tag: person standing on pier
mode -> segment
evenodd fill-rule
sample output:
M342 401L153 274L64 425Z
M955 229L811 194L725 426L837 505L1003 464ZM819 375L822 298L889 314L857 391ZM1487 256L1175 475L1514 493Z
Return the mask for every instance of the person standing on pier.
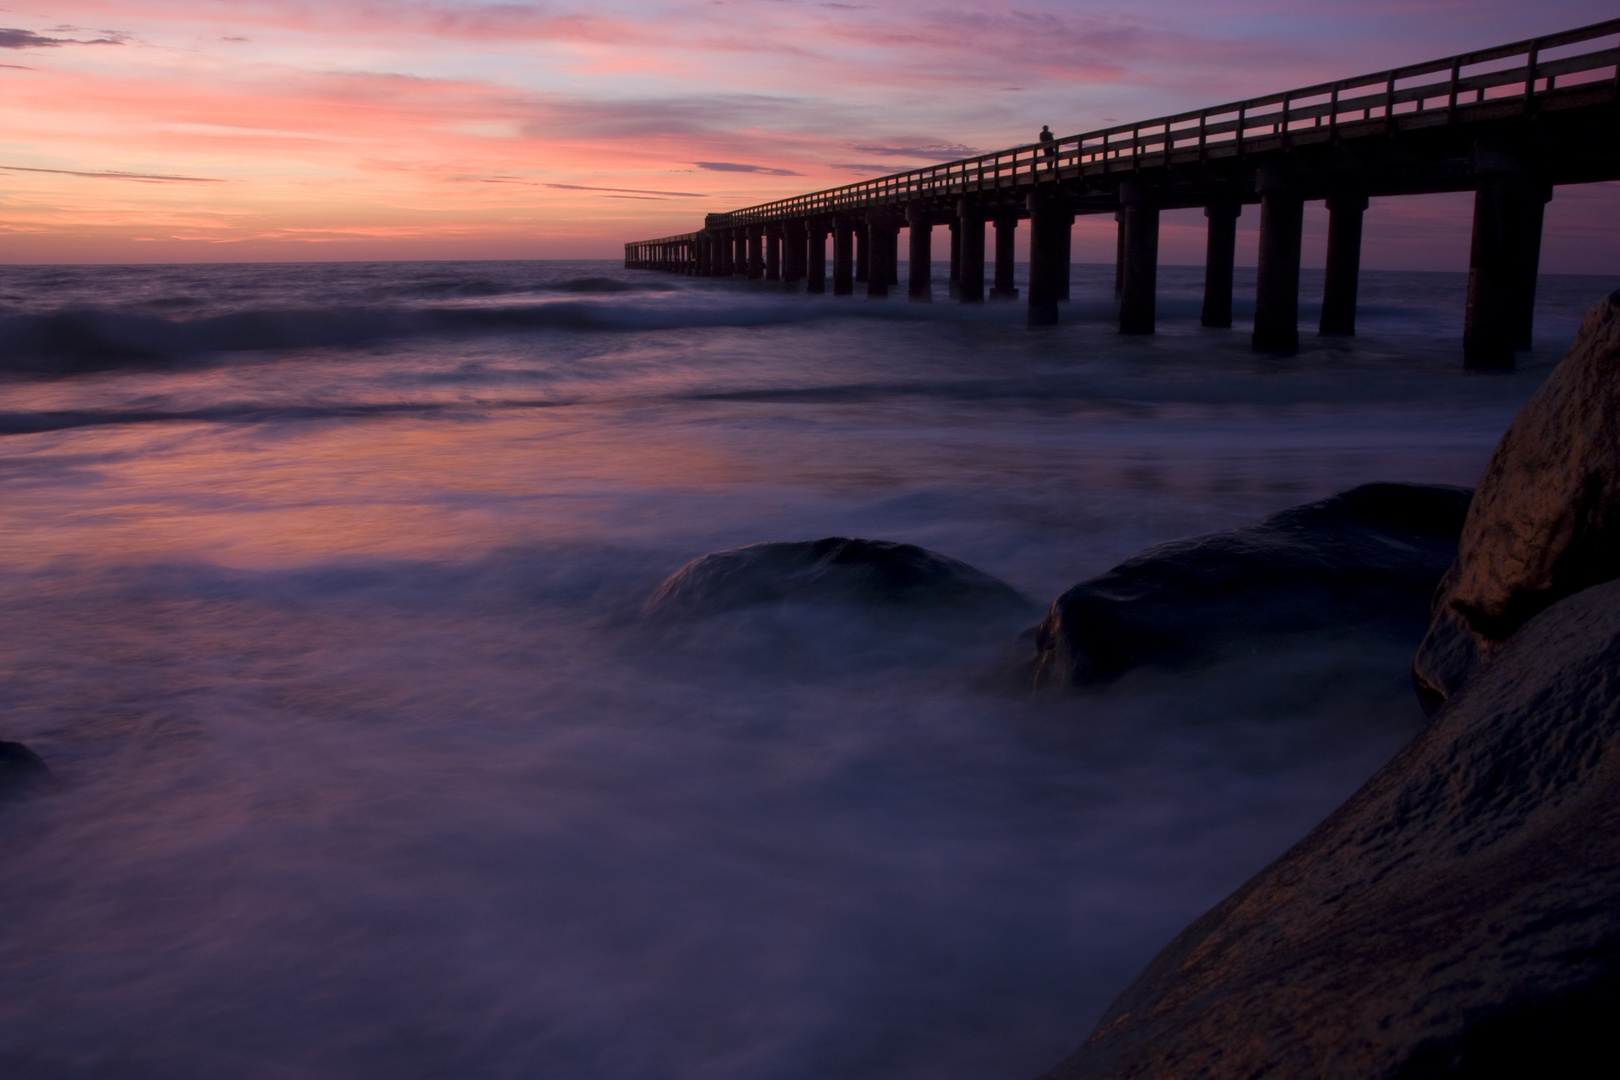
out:
M1039 137L1039 141L1042 145L1046 156L1050 158L1056 156L1055 138L1051 132L1048 125L1043 125Z

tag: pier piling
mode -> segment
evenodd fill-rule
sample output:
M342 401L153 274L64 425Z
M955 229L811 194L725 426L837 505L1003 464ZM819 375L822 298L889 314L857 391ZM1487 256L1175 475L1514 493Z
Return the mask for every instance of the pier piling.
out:
M1275 160L1262 166L1256 175L1256 190L1261 199L1261 214L1255 319L1252 340L1253 349L1292 355L1298 348L1298 304L1300 257L1303 220L1303 200L1288 163Z
M853 294L854 276L854 259L855 223L846 217L841 216L834 218L833 233L833 295L838 296L848 296Z
M1018 296L1012 264L1018 220L1031 217L1029 322L1050 324L1068 295L1073 215L1115 214L1115 291L1121 333L1155 331L1158 219L1162 210L1202 209L1208 219L1202 325L1230 328L1236 221L1243 205L1260 204L1260 244L1252 344L1258 350L1287 354L1298 350L1300 252L1304 202L1325 199L1330 217L1319 334L1356 333L1361 231L1368 200L1468 190L1475 196L1464 336L1464 363L1474 367L1511 367L1515 350L1530 346L1543 218L1553 186L1620 182L1619 17L1594 24L1452 56L915 168L705 217L701 231L625 244L625 268L795 283L803 277L810 293L826 291L828 232L832 231L833 292L849 296L858 280L872 297L886 296L899 281L898 229L909 226L910 297L931 297L931 226L946 223L950 234L949 294L964 304ZM986 224L995 224L993 281L986 282Z
M1014 300L1018 298L1019 292L1015 285L1015 242L1018 219L1016 215L1003 213L994 217L995 257L994 284L990 291L991 299Z
M1119 193L1123 216L1124 251L1119 317L1119 332L1123 334L1153 334L1156 330L1156 281L1160 209L1154 192L1135 179L1122 182Z
M1055 325L1059 320L1058 303L1062 296L1062 283L1069 276L1062 235L1069 230L1073 218L1057 192L1037 188L1028 196L1027 206L1030 217L1030 235L1027 325L1031 327Z
M810 218L805 223L805 232L807 243L806 278L806 292L812 294L824 294L826 290L826 254L827 240L830 229L829 223L823 218Z
M948 295L950 299L960 299L961 263L961 230L959 217L953 217L948 222L950 246L948 280Z
M1319 327L1319 336L1350 336L1355 334L1355 326L1363 216L1370 202L1365 194L1341 193L1329 195L1326 203L1329 214L1329 223L1323 303Z
M964 198L958 201L958 230L960 239L959 299L962 304L975 304L984 302L985 238L984 217L981 209L974 199Z
M1242 204L1235 200L1213 202L1204 208L1207 224L1206 259L1203 302L1200 321L1203 327L1228 328L1232 325L1233 278L1235 255L1236 222L1242 211Z
M931 226L924 208L918 204L911 204L906 211L908 230L908 298L911 302L932 302L931 277Z

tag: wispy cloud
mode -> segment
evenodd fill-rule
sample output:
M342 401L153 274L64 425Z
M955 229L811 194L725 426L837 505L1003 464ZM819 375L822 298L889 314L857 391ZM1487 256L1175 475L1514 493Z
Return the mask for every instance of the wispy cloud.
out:
M980 154L982 151L975 147L953 143L917 143L904 145L888 145L856 144L851 148L857 151L874 155L937 160L963 158Z
M98 179L150 182L217 183L227 182L220 178L198 177L175 175L137 173L114 171L82 171L6 165L0 165L0 170L16 172L42 173Z
M19 49L47 47L58 47L71 44L108 45L116 45L123 44L129 39L129 35L113 31L104 31L108 36L91 39L63 38L47 37L29 30L14 28L0 28L0 48Z
M556 189L601 192L608 192L647 196L664 196L688 198L707 198L707 194L697 193L603 187L558 183L546 183L541 186Z
M698 161L691 163L702 169L717 172L748 173L778 176L797 176L802 174L796 171L750 164L727 162Z

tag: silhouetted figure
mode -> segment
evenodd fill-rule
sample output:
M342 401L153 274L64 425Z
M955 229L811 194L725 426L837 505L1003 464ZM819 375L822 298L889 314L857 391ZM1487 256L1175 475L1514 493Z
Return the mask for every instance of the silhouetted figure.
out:
M1045 155L1050 158L1055 157L1057 153L1057 149L1055 143L1055 138L1047 125L1043 125L1038 139L1044 148Z

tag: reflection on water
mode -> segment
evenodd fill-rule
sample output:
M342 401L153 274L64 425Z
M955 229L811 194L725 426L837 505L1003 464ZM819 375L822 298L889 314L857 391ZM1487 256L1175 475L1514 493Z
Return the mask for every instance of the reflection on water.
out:
M349 268L0 271L12 319L69 308L140 315L149 341L185 320L341 306L386 309L388 333L293 347L208 351L7 382L5 413L31 433L2 436L0 736L32 744L66 781L60 794L0 808L0 1072L9 1077L1025 1077L1064 1055L1133 972L1182 924L1286 847L1382 761L1419 722L1401 642L1315 642L1183 675L1137 673L1103 695L1031 699L1006 676L1019 622L952 628L833 610L753 612L699 626L675 642L638 627L633 614L662 576L704 551L764 540L858 534L919 543L973 563L1041 601L1149 543L1232 524L1369 479L1471 483L1502 427L1557 354L1554 341L1513 376L1480 380L1457 371L1447 275L1369 275L1363 339L1316 346L1289 363L1254 359L1243 337L1196 330L1196 282L1167 271L1165 333L1144 343L1077 320L1044 335L1023 332L1014 306L854 305L580 264L427 264ZM605 314L588 326L418 323L422 310L527 309L581 298ZM1543 286L1544 332L1569 326L1591 281ZM1101 276L1079 267L1074 312L1106 309Z

